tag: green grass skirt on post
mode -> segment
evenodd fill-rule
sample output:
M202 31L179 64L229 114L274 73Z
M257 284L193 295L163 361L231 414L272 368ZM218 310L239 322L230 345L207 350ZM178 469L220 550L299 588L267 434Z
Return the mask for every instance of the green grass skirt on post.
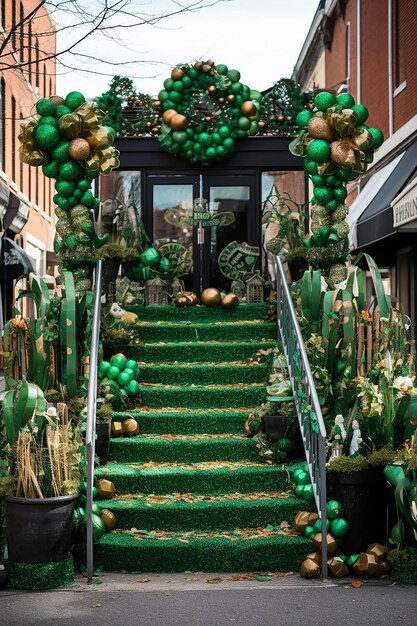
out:
M9 576L8 586L12 588L31 590L45 590L66 587L74 584L75 580L74 565L72 556L70 553L65 560L53 563L37 564L15 563L9 560L5 560L5 566Z

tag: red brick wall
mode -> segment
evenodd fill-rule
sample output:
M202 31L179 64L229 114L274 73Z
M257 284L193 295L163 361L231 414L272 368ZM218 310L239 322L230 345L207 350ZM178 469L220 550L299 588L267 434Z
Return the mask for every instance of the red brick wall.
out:
M398 42L394 36L394 52L397 47L399 57L399 61L394 57L394 80L397 76L397 80L394 83L394 90L402 80L406 80L406 86L394 99L394 126L395 130L399 128L413 116L417 113L417 67L416 63L417 45L417 5L415 0L397 0L397 10L394 16L397 24L394 30L394 34L399 32Z

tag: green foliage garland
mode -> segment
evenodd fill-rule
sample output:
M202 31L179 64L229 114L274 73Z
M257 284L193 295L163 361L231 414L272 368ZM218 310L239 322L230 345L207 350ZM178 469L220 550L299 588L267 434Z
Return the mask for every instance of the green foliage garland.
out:
M275 83L271 90L266 93L263 100L264 110L262 118L264 125L261 126L261 132L281 136L285 135L294 137L299 131L299 127L296 123L296 116L302 111L311 111L314 107L311 91L303 92L300 86L291 79L286 78L282 78Z

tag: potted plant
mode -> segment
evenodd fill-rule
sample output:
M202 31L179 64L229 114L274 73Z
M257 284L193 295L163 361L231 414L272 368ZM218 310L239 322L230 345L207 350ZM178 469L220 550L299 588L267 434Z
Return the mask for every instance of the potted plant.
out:
M5 498L5 512L7 539L7 554L6 567L9 571L11 586L31 589L35 578L35 588L45 588L73 583L73 566L69 554L71 539L72 515L80 480L81 454L81 439L79 431L67 418L66 404L48 407L42 390L37 385L23 381L4 395L3 417L7 443L3 453L3 475L0 479L0 492Z

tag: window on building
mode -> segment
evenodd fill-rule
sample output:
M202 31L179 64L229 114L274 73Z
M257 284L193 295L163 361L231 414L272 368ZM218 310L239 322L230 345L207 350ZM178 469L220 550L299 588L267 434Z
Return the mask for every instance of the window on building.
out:
M16 134L17 136L16 127L16 100L12 95L11 102L12 133L11 142L12 168L11 170L12 180L16 183Z
M28 77L30 84L32 81L32 23L30 19L28 26L28 40L27 38L28 44Z
M0 157L1 161L0 165L2 169L4 169L5 157L5 139L4 135L5 131L5 126L4 122L5 118L5 82L3 78L1 78L0 99Z
M350 74L351 52L351 33L350 22L347 22L346 29L345 38L346 36L345 43L345 80L347 91L349 91L350 85Z
M12 4L11 28L11 42L13 50L16 50L16 22L17 24L16 15L16 2L13 1Z
M393 62L394 66L393 68L394 88L398 87L404 83L406 79L405 70L405 60L403 52L404 48L401 44L401 25L404 19L404 13L406 9L402 0L393 0Z

